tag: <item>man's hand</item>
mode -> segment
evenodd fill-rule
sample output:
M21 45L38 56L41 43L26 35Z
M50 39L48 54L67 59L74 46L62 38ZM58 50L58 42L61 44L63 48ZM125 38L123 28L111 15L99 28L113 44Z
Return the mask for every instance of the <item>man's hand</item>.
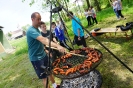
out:
M78 36L78 40L81 40L80 36L79 38Z
M44 51L47 53L48 56L49 52L48 50L47 50ZM52 53L50 53L50 57L52 57Z
M51 41L51 47L55 47L56 48L61 52L65 53L66 51L66 49L61 46L60 45L55 43ZM48 46L49 45L49 41L48 38L40 36L38 36L37 39L38 40L43 44Z
M59 45L58 44L57 48L60 52L65 53L66 51L67 50L63 47Z

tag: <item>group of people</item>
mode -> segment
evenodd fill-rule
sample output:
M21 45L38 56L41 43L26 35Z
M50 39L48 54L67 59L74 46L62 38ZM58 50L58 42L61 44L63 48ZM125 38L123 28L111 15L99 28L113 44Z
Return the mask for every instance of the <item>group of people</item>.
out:
M112 0L112 3L111 4L115 13L118 20L120 20L120 17L124 19L126 19L123 15L121 11L122 9L122 4L121 0Z
M51 23L52 29L52 31L48 30L47 29L45 22L41 21L41 15L37 12L35 12L31 14L32 25L29 27L26 33L27 38L28 50L29 58L38 77L38 78L43 80L44 88L45 88L46 84L46 79L49 78L52 83L53 87L54 88L59 88L59 86L55 83L54 76L53 78L52 74L48 75L44 73L44 69L40 67L42 66L46 66L47 68L48 62L48 53L50 53L50 57L50 58L55 59L61 55L60 51L61 52L63 53L67 51L65 50L68 49L70 51L74 50L69 46L68 46L66 41L66 37L64 33L64 27L58 20L56 23L54 22ZM72 22L72 28L74 36L74 40L75 42L78 46L82 46L83 48L87 47L87 45L84 36L84 31L80 24L78 23L81 23L79 18L74 15L73 12L70 11L67 15L71 20ZM96 17L96 13L93 7L92 6L88 9L86 9L84 13L86 17L88 22L88 26L89 26L95 23L98 24ZM121 15L121 17L124 18L124 17L121 12L122 7L121 2L120 0L113 0L112 5L118 19L119 19ZM51 43L51 47L57 48L57 50L55 50L51 49L51 52L49 52L49 42ZM39 27L41 29L41 33L39 29ZM50 36L51 33L51 38Z
M38 78L43 80L44 88L45 88L46 84L46 79L49 78L52 83L53 87L54 88L59 88L59 86L55 83L54 76L53 78L52 74L48 75L44 73L44 69L40 67L45 66L47 67L48 63L48 55L46 54L51 53L50 58L54 58L54 60L56 56L60 56L61 55L60 52L65 53L67 48L69 51L73 50L72 48L68 46L65 40L66 38L64 34L64 31L62 26L57 23L53 22L51 24L53 30L51 31L47 30L47 28L45 22L41 21L41 15L37 12L33 12L31 16L32 24L27 30L26 34L27 38L28 50L29 58L38 77ZM86 46L87 48L86 42L84 38L84 32L81 26L81 25L78 24L78 21L80 24L80 20L70 11L67 15L72 21L72 27L74 35L74 39L76 43L78 46L82 45L84 49ZM51 47L57 48L57 50L52 50L52 52L49 52L49 47L46 47L49 45L49 41L51 43ZM39 29L39 27L41 29L41 33ZM50 34L52 34L51 36L50 38ZM71 17L70 15L71 13ZM76 22L75 20L76 18Z
M96 12L94 8L93 9L93 5L92 7L91 5L89 9L85 9L85 10L84 14L88 22L88 27L93 24L95 23L98 24L96 17Z

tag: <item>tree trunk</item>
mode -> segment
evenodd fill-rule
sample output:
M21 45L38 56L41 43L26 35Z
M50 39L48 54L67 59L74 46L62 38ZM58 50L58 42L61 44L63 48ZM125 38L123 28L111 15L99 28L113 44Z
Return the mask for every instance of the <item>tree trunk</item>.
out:
M108 0L107 5L106 7L110 7L111 6L111 2L112 1Z
M78 1L77 0L78 7L82 18L83 18L81 9Z
M101 8L99 4L98 0L94 0L94 3L97 8L98 11L101 11Z
M90 3L89 0L86 0L87 4L88 9L90 7Z

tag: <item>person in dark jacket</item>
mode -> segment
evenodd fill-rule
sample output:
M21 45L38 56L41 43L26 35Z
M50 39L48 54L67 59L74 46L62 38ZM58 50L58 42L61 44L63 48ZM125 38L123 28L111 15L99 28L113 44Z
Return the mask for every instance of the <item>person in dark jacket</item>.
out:
M41 31L41 35L44 37L48 37L46 38L50 39L50 30L47 30L46 24L42 21L40 27ZM58 50L52 49L51 50L51 54L50 55L52 59L51 61L54 61L56 58L61 56L62 55ZM52 41L58 44L58 42L52 33L51 34L51 41ZM47 46L45 46L45 50L48 55L49 52L49 47Z

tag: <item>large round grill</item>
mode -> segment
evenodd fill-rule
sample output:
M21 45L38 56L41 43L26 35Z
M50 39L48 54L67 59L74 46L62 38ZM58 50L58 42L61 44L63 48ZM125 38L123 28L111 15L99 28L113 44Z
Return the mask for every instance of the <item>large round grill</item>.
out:
M85 56L71 55L73 54L66 54L60 57L53 62L53 67L54 67L52 71L55 76L62 79L70 79L79 77L86 74L94 69L99 65L102 60L102 54L99 50L90 48L85 48L87 49L80 49L76 50L79 51L78 54L83 55Z

